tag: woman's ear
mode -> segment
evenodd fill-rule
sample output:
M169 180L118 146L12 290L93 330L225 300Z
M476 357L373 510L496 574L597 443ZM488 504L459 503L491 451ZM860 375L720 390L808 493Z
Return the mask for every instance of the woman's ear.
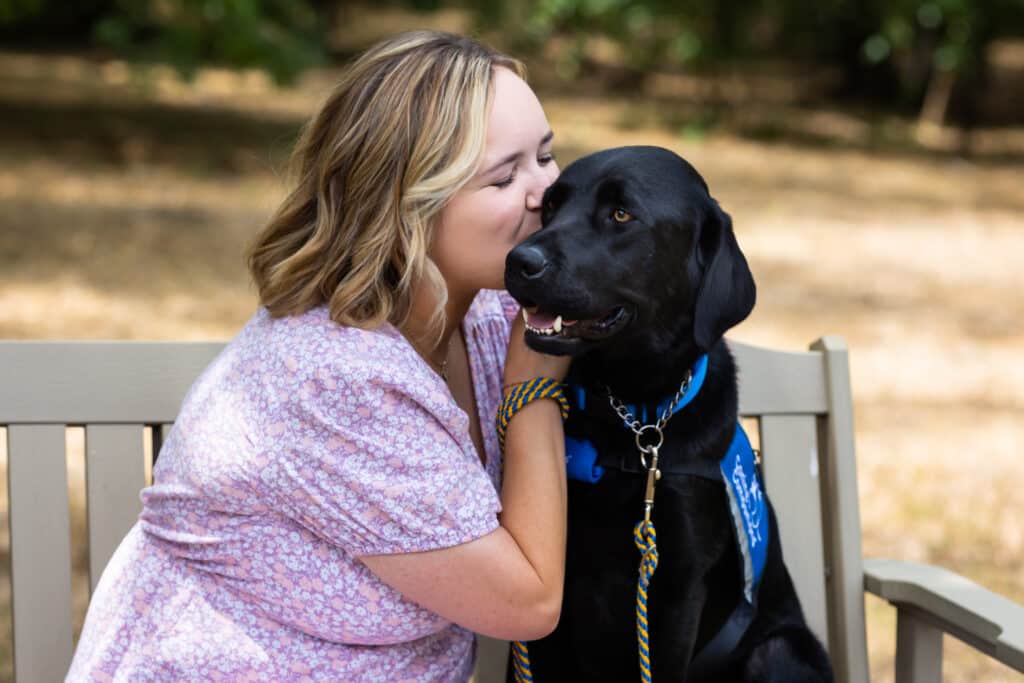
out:
M705 352L709 351L728 330L745 319L753 309L756 298L756 287L746 260L738 245L733 232L731 219L712 198L711 205L702 226L698 246L700 261L704 266L696 300L694 316L694 336L697 346Z

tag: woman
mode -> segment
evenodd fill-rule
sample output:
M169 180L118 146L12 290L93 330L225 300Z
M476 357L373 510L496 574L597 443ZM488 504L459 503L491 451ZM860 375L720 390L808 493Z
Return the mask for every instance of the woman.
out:
M250 250L249 263L263 306L191 388L154 470L155 484L142 492L144 511L106 568L92 601L68 680L212 680L465 681L473 669L474 631L507 639L533 639L553 629L559 615L564 565L565 489L561 421L554 401L538 401L521 410L509 426L502 472L492 419L503 387L538 376L564 378L568 361L534 353L525 346L515 304L500 293L506 252L538 228L542 193L557 175L548 123L517 62L462 37L418 31L378 45L357 60L304 132L295 154L298 183Z

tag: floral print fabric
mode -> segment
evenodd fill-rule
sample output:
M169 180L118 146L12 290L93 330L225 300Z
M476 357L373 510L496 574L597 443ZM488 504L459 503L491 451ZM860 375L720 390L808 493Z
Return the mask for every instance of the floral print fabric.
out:
M357 559L362 555L421 551L454 546L480 537L498 528L500 455L492 424L501 389L502 370L515 303L502 292L481 291L463 322L486 454L484 466L469 436L469 417L455 404L447 387L392 325L369 331L335 324L324 306L301 315L274 319L262 308L194 383L154 468L154 485L142 491L143 512L109 563L93 596L68 681L466 681L472 673L474 634L409 601L381 581Z

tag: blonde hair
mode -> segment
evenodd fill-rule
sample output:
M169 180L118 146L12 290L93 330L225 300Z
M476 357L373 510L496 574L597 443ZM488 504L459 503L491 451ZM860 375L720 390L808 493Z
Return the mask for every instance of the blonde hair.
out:
M524 76L522 64L466 37L426 30L401 34L375 46L357 59L301 134L291 158L297 184L247 251L247 262L262 303L274 317L300 313L326 302L332 319L341 324L373 329L386 320L402 328L409 316L414 286L425 283L436 291L438 304L429 328L440 334L448 292L439 271L427 255L437 214L476 171L484 150L493 71L500 65Z

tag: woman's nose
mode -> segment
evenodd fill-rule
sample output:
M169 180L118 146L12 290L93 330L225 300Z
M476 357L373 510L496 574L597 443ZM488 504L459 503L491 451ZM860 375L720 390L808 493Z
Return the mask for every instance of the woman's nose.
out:
M532 181L532 185L527 192L526 199L526 206L528 210L539 210L542 205L543 197L544 193L547 189L555 180L559 173L559 169L553 160L546 166L540 167L538 172L534 174Z

